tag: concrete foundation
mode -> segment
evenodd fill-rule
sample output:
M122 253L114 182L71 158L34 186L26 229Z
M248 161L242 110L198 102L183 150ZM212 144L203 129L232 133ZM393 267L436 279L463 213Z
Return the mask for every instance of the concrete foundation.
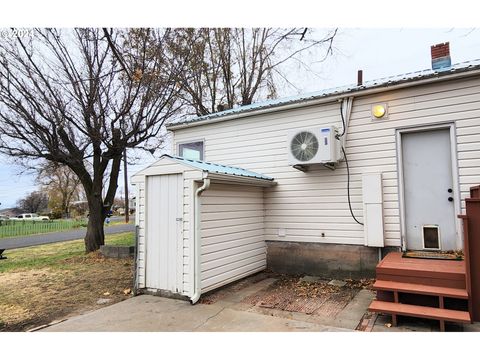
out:
M136 295L151 295L156 296L173 299L179 300L190 301L189 297L166 290L158 289L151 289L143 288L141 289L137 289Z
M374 248L355 245L347 245L316 243L310 243L279 241L267 241L267 265L268 269L278 273L295 274L303 274L333 278L343 279L348 278L363 278L375 276L375 267L379 261L379 253L378 248Z
M100 251L103 256L111 258L124 258L133 257L135 249L135 247L133 246L119 246L107 245L103 245L100 247Z

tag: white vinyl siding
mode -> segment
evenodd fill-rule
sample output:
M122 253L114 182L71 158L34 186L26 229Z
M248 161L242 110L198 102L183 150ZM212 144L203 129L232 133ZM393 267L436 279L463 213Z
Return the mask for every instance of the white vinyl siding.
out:
M193 245L195 228L194 221L194 200L195 192L205 174L200 170L192 169L167 158L158 161L134 176L131 181L137 186L138 210L137 223L139 230L137 267L138 287L156 291L155 284L165 283L162 279L173 278L173 274L179 274L182 278L176 289L183 295L191 297L195 291L192 280L194 278ZM266 247L264 233L264 188L250 184L242 185L231 183L220 183L212 181L209 189L203 192L199 199L200 203L201 269L201 288L203 293L262 270L266 268ZM150 244L150 251L145 244L145 230L148 226L155 236L162 231L162 222L166 221L161 215L165 204L158 204L159 194L167 195L158 187L165 187L169 178L176 178L182 176L182 188L172 193L168 190L168 197L172 202L174 196L180 196L178 203L183 204L182 217L182 235L177 248L183 256L178 262L179 270L169 257L165 258L162 252L157 250L166 242L157 237L158 243ZM158 275L158 282L146 281L146 266L151 278ZM148 218L150 225L146 223L146 201L150 211ZM181 215L168 213L169 220L176 219ZM174 292L171 287L163 286L159 289ZM170 251L169 256L173 254L174 247L167 246ZM169 240L174 235L169 233ZM150 187L145 186L145 180Z
M145 182L143 181L136 183L137 196L136 194L137 207L138 211L135 217L138 228L138 238L137 261L137 280L139 288L145 288Z
M216 184L211 184L210 188L201 195L201 283L202 293L262 270L266 268L266 248L264 234L264 211L263 188L251 186Z
M274 177L279 185L265 190L265 240L314 242L363 245L363 226L354 222L349 212L347 198L345 161L341 162L334 171L318 166L312 166L310 172L304 173L288 166L286 140L288 131L295 128L307 128L334 125L341 129L340 106L338 102L305 107L175 130L173 139L177 143L201 137L205 142L205 160L232 166L238 166ZM455 123L462 211L470 186L480 183L480 78L448 81L396 90L354 99L346 147L350 167L352 208L358 219L362 220L362 200L361 177L364 172L382 173L385 240L386 246L400 246L400 230L396 138L396 129L405 127L418 126L449 122ZM388 103L388 120L371 120L371 105L377 103ZM286 237L278 237L279 228L286 229Z

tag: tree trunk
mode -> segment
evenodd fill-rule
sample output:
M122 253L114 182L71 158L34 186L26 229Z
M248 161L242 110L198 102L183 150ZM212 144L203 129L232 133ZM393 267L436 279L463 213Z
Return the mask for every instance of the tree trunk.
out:
M105 242L104 229L104 221L106 217L101 196L97 195L92 195L87 197L88 201L89 211L89 216L86 235L84 239L86 251L87 253L98 250Z

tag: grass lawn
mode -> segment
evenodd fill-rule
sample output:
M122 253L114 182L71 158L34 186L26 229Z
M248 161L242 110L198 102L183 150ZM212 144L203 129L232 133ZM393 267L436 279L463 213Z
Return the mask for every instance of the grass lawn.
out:
M91 310L106 305L97 305L98 298L109 299L111 304L126 299L129 295L124 295L124 290L132 287L133 271L133 259L110 259L104 258L98 252L85 254L83 240L65 242L25 248L6 252L7 260L0 260L0 331L23 331L68 316ZM134 245L134 235L130 233L106 235L106 243L113 245Z

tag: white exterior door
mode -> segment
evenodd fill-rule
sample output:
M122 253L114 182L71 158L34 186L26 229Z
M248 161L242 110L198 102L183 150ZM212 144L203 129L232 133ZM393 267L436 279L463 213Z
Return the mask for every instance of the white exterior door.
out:
M146 288L167 290L174 293L181 293L183 280L183 242L182 231L183 223L182 219L183 213L183 179L181 173L171 175L148 176L146 184L146 279Z
M407 250L455 250L457 237L455 217L455 206L456 196L453 185L451 152L450 129L438 129L433 130L405 133L401 135L403 175L405 225L405 238Z

